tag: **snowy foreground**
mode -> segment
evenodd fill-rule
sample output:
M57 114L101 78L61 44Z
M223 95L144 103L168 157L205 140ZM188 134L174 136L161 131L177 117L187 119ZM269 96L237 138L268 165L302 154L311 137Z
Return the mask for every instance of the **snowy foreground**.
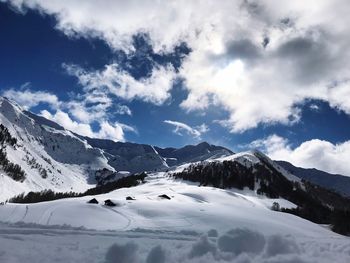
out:
M325 227L314 224L295 216L270 210L272 203L278 201L282 207L293 207L293 203L283 200L267 199L248 191L223 190L209 187L202 187L169 178L162 173L156 173L147 177L147 183L133 188L122 189L96 197L100 204L86 204L92 197L75 198L28 205L22 204L7 204L0 207L0 262L150 262L154 263L167 262L335 262L350 262L350 239L333 233ZM117 203L117 207L107 207L102 204L105 199L110 199ZM162 193L170 196L171 200L159 198ZM126 201L127 196L135 197L135 201Z

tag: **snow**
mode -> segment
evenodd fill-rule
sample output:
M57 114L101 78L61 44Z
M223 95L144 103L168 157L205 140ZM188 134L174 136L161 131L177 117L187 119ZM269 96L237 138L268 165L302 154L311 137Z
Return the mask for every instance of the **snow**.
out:
M286 170L281 166L275 162L270 159L269 157L257 150L254 150L253 153L256 157L264 159L267 162L278 171L286 178L290 181L301 183L302 180L298 177L292 174ZM303 184L300 185L303 187Z
M304 186L301 179L292 174L286 170L278 164L270 159L269 157L260 152L256 150L251 150L253 151L249 151L218 157L212 157L203 161L197 162L187 163L177 166L173 167L169 172L170 174L179 173L183 171L187 168L192 165L205 164L203 165L209 164L215 162L219 162L230 161L237 162L242 165L248 168L253 167L258 164L262 164L262 160L266 162L274 168L279 172L287 179L294 182L298 182L304 190Z
M260 160L255 156L253 152L249 151L245 152L242 152L220 158L213 159L212 161L217 161L221 162L226 161L236 161L243 165L252 165L260 163Z
M217 262L350 262L350 239L334 233L328 229L295 216L270 210L272 203L276 201L287 208L294 204L282 199L268 199L248 190L238 191L233 189L227 190L208 187L199 187L195 184L173 179L163 172L149 174L146 183L136 187L120 189L107 194L59 200L34 204L7 204L0 207L0 255L0 262ZM115 207L107 207L102 204L106 199L110 199L118 205ZM95 197L100 204L88 204L87 201ZM167 194L172 200L159 199L160 194ZM137 199L129 202L124 198L131 195Z
M8 158L12 163L19 164L26 174L26 180L22 183L17 182L7 177L4 173L0 171L0 202L23 192L36 191L47 189L64 192L69 191L81 192L94 186L94 174L97 169L107 168L113 170L113 168L108 165L107 161L100 149L95 149L69 131L62 129L55 129L51 127L39 125L31 118L26 115L21 107L0 96L0 122L8 128L11 135L17 138L18 142L16 147L7 146L6 150ZM39 170L45 170L47 173L47 178L43 178Z

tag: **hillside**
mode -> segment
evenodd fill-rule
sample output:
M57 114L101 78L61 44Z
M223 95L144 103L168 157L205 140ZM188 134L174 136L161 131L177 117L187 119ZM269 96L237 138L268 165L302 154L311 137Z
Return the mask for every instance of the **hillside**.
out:
M107 163L102 151L92 147L69 131L61 128L49 126L45 124L40 124L19 106L5 98L0 98L0 122L7 130L12 138L16 140L15 144L11 144L4 142L2 149L6 154L6 158L9 163L19 166L23 177L20 181L8 176L8 173L3 168L0 174L0 198L3 200L21 192L38 191L45 189L53 189L59 191L82 191L87 189L89 184L94 181L95 171L100 169L107 168L112 169Z
M276 161L278 164L287 170L292 174L300 178L308 181L316 185L333 190L343 195L343 196L350 197L350 177L342 175L335 174L331 174L314 168L310 169L303 168L294 166L290 163L283 161Z

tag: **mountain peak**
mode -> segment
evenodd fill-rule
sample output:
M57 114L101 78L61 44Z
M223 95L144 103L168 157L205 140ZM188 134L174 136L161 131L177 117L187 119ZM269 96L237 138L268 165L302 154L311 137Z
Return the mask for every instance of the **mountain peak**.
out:
M12 119L13 118L22 112L23 110L17 103L5 97L0 96L0 113L4 114L3 115Z
M204 141L199 143L195 146L207 147L211 146L208 142Z

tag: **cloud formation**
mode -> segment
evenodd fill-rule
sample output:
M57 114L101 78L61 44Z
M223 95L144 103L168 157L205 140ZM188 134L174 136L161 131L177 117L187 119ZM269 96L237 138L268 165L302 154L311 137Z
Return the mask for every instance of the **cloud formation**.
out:
M109 64L111 65L106 65L104 69L99 71L86 71L75 65L66 65L64 66L69 74L76 77L86 93L99 92L106 94L110 94L128 101L136 99L141 99L141 100L159 105L164 103L170 96L169 92L172 87L172 85L175 75L174 71L171 66L167 67L154 68L151 76L137 80L128 73L120 68L117 64Z
M169 120L164 120L164 123L174 126L175 128L173 131L174 133L179 135L182 136L184 132L189 135L195 138L200 139L202 134L203 134L210 130L209 129L207 125L203 124L199 126L193 127L181 122Z
M188 111L204 111L213 105L221 107L228 112L229 118L217 121L233 132L242 132L256 127L260 124L269 124L280 123L290 125L300 120L302 112L299 107L307 99L316 99L328 102L330 106L350 114L349 102L350 94L350 28L346 25L350 24L350 6L346 0L278 1L266 0L260 1L250 0L234 1L230 0L188 1L183 0L173 1L110 1L98 2L94 1L54 0L50 1L40 0L15 0L9 2L24 13L27 8L40 10L40 12L55 16L57 20L56 27L70 37L100 38L106 41L112 50L122 50L128 53L133 51L132 38L139 33L147 34L155 52L161 53L170 52L180 43L186 42L191 51L184 60L176 76L183 78L188 97L180 104L182 108ZM157 104L163 104L170 96L171 84L175 77L173 70L166 67L156 67L150 77L138 81L112 63L102 70L89 72L76 67L71 70L71 74L77 77L82 85L90 90L96 90L100 87L121 98L128 100L138 99Z
M125 131L132 132L137 132L134 128L128 125L116 122L117 123L111 124L106 121L101 121L99 130L96 132L93 131L90 124L82 123L72 120L70 116L66 113L60 110L56 111L56 113L52 114L46 110L41 111L41 116L42 116L59 124L65 128L81 135L89 137L94 138L110 139L116 141L125 141Z
M25 87L18 90L11 88L3 92L2 95L10 99L15 101L27 110L40 104L40 103L44 103L48 105L52 108L56 108L59 107L60 103L56 95L53 94L48 92L42 91L32 91L28 88L28 84L26 82Z
M131 110L128 106L124 105L122 105L118 104L117 106L116 104L116 113L122 115L127 115L131 116L132 115L132 111Z
M248 146L251 148L259 148L268 154L272 159L279 160L284 160L290 162L295 165L306 168L316 168L330 173L341 174L346 176L350 176L350 168L347 161L350 155L350 141L346 141L341 143L336 144L323 140L315 139L303 142L298 146L294 148L292 147L287 139L274 134L266 138L254 141Z

